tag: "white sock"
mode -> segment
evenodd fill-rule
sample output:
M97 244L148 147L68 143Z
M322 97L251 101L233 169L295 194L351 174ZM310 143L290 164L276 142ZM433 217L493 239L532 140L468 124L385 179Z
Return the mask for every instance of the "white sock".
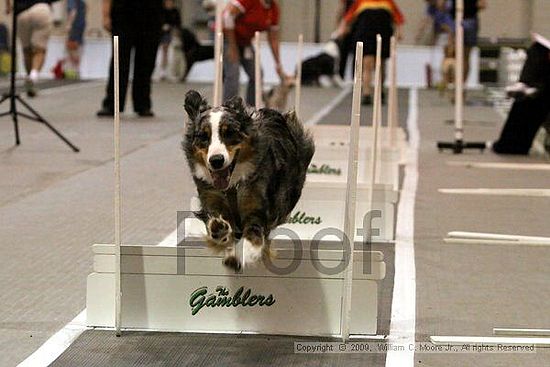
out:
M29 78L32 82L36 82L38 79L38 71L36 69L32 69L29 75Z

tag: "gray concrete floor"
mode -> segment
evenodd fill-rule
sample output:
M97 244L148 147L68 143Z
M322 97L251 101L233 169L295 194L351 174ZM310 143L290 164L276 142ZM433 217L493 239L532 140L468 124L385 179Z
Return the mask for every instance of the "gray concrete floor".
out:
M496 162L541 163L541 158L498 156L488 151L482 154L475 150L459 156L448 153L439 153L436 148L436 141L453 139L452 128L442 121L453 117L452 106L432 92L420 92L419 126L421 137L419 160L419 183L416 201L415 224L415 246L417 293L417 319L416 323L417 341L428 341L430 335L453 335L492 336L492 327L547 328L550 323L550 280L550 248L445 244L442 240L448 231L465 231L542 236L550 236L549 222L550 198L446 195L438 193L437 188L549 188L550 171L483 170L448 166L447 161L485 161ZM542 366L550 364L550 350L540 350L535 354L416 354L416 366ZM465 109L465 119L470 121L466 128L466 140L492 140L497 137L502 123L496 113L489 107L472 106Z
M11 122L4 117L0 123L0 256L4 264L0 271L0 366L13 366L30 354L85 307L85 279L91 268L91 243L112 241L112 122L94 118L104 91L102 82L45 93L31 103L83 150L76 155L41 125L26 121L21 122L22 145L14 149ZM544 187L548 185L549 173L475 170L445 166L445 160L534 161L530 158L497 157L490 153L469 153L460 157L437 153L435 140L452 138L452 129L443 121L452 117L452 106L432 92L420 92L420 120L421 138L419 170L420 175L415 216L415 240L417 275L417 341L425 341L432 334L458 334L490 335L492 326L548 327L550 303L548 249L445 245L441 240L449 229L550 236L547 217L548 199L447 196L436 193L438 187ZM149 120L138 119L128 112L123 118L123 130L124 242L156 243L175 228L177 210L186 209L189 197L194 190L179 145L183 121L183 97L187 89L195 87L210 95L209 87L158 83L154 88L154 107L157 117ZM87 331L71 348L82 353L77 360L86 364L85 356L96 352L98 365L112 366L116 359L103 358L115 350L121 359L133 356L146 357L132 348L134 344L150 343L146 349L165 357L153 365L171 365L160 346L190 348L189 339L170 336L165 341L136 334L125 344L110 344L108 334ZM539 352L535 355L415 355L417 366L541 366L550 364L550 353ZM467 138L491 139L497 136L502 121L490 107L467 107L466 118L473 121L467 132ZM339 91L305 88L302 110L304 121L330 102ZM383 365L383 358L357 355L352 361L375 366ZM209 351L218 355L228 352L222 339L206 344ZM335 359L317 362L309 358L299 365L340 365L341 360ZM289 364L288 351L266 360ZM195 365L212 365L195 353ZM276 339L277 351L289 341ZM267 350L273 350L263 339L258 341ZM72 365L61 357L57 365ZM237 342L245 351L248 340ZM99 349L89 347L94 340ZM487 120L490 124L475 124Z
M22 145L14 147L12 121L6 117L0 120L0 247L0 257L4 264L0 269L0 366L12 366L24 359L85 308L85 279L91 268L92 257L90 247L93 243L112 242L113 125L111 119L99 119L94 116L103 96L104 82L93 82L64 88L46 90L29 103L82 150L79 154L74 153L41 124L25 120L20 121ZM188 209L189 198L194 190L180 146L184 115L183 102L186 91L194 87L209 97L212 91L208 85L154 84L154 110L157 116L152 119L141 119L127 112L122 116L123 242L156 244L176 228L176 211ZM319 90L305 88L301 115L306 119L338 94L339 90ZM133 111L129 103L127 111Z

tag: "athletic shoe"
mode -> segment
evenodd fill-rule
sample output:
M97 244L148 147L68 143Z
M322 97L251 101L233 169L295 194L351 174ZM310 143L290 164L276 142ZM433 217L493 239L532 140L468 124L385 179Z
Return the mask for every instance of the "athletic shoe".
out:
M37 90L34 85L33 81L32 81L29 79L28 78L25 82L25 88L27 96L31 98L35 97L37 94Z
M101 109L96 113L97 117L113 117L114 115L114 110L107 108L104 107Z
M146 110L138 111L136 111L136 114L141 117L153 117L155 116L153 112L149 109Z
M506 87L505 90L509 98L520 99L526 98L533 97L537 94L538 90L537 88L531 87L526 84L522 82L518 82L514 84Z

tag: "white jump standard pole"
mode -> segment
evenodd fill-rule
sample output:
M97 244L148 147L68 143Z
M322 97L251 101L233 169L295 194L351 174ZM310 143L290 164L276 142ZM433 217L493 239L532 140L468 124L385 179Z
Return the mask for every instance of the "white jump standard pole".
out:
M301 82L302 76L302 70L303 48L303 34L300 34L298 41L297 60L295 82L295 112L297 117L300 118L301 96L301 92L302 86Z
M374 189L377 179L378 150L379 146L379 129L382 119L382 62L381 58L382 46L382 39L379 33L376 37L377 46L376 47L375 78L373 112L372 120L373 136L373 141L371 150L370 175L369 209L369 210L373 210L374 194ZM371 240L371 228L368 229L369 243Z
M215 27L215 38L214 57L215 77L214 82L213 101L213 105L216 107L221 105L223 97L222 94L223 65L223 32L222 17L224 5L224 0L218 0L216 4Z
M263 103L262 98L262 84L261 65L260 42L260 32L255 32L254 43L255 67L255 107L258 111L262 107Z
M349 142L348 170L344 225L344 232L345 236L344 241L348 238L349 244L349 252L346 259L346 255L344 252L344 258L348 261L344 275L342 304L341 313L341 334L343 341L349 340L350 332L352 294L354 255L355 229L357 190L358 153L359 147L359 132L361 108L362 67L363 63L363 42L357 42L356 48L355 70L350 131Z
M482 151L486 148L486 142L464 142L464 119L463 115L464 107L464 32L463 24L464 14L464 0L456 0L455 29L455 47L456 51L455 83L455 142L438 142L438 150L452 150L454 154L460 154L467 149L478 149Z
M388 140L390 148L395 146L397 129L396 130L396 126L399 122L398 121L398 106L397 83L397 48L396 44L397 42L395 36L391 36L390 59L389 75L390 79L389 91L388 108L388 122L389 138Z
M114 35L113 40L114 85L114 176L115 180L114 185L114 215L115 259L115 331L117 337L121 335L122 294L121 283L121 206L120 151L120 106L119 63L119 37Z

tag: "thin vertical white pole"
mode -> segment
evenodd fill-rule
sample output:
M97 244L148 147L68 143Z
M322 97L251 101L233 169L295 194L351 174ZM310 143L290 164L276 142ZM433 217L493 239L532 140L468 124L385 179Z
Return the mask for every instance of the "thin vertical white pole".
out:
M302 76L302 70L303 48L303 34L300 34L298 39L297 62L296 69L295 92L295 111L298 118L300 117L301 97L301 88L302 86L301 82Z
M215 107L221 105L222 98L221 94L222 76L223 70L222 66L223 44L223 29L222 20L224 5L224 0L217 0L216 6L215 23L215 38L214 57L215 73L213 97L213 103Z
M214 94L213 103L214 107L218 107L222 104L223 94L222 86L223 74L223 51L224 47L223 42L223 33L219 31L216 35L216 44L218 44L217 51L215 46L215 73L214 90Z
M377 180L378 148L378 132L381 121L382 106L381 99L382 90L381 59L381 53L382 39L380 35L377 35L376 40L377 40L375 70L375 81L374 100L372 124L373 126L373 142L371 152L370 192L369 205L369 210L373 209L374 186Z
M263 103L262 102L262 86L261 63L260 40L260 32L255 32L254 43L255 65L255 107L257 110L261 108Z
M357 192L357 175L358 161L359 139L359 132L361 108L361 95L363 64L363 42L358 42L356 46L355 72L353 93L349 148L345 211L344 224L344 233L349 242L350 250L348 254L344 254L344 258L348 261L344 276L342 305L341 314L341 334L343 341L349 340L351 319L354 254L355 227Z
M455 37L456 60L455 77L455 141L463 141L463 116L464 102L463 98L464 84L464 31L463 27L464 7L464 0L456 0L456 11L455 20L456 24Z
M120 162L120 105L119 96L120 92L119 79L119 37L114 35L113 40L114 85L114 173L115 179L114 186L114 226L115 248L115 331L117 336L121 335L121 309L122 300L121 277L121 185Z
M389 131L389 146L394 147L396 139L396 126L398 123L398 106L397 83L397 52L396 39L393 35L391 39L390 60L389 74L390 80L390 84L388 106L388 124L387 128Z

